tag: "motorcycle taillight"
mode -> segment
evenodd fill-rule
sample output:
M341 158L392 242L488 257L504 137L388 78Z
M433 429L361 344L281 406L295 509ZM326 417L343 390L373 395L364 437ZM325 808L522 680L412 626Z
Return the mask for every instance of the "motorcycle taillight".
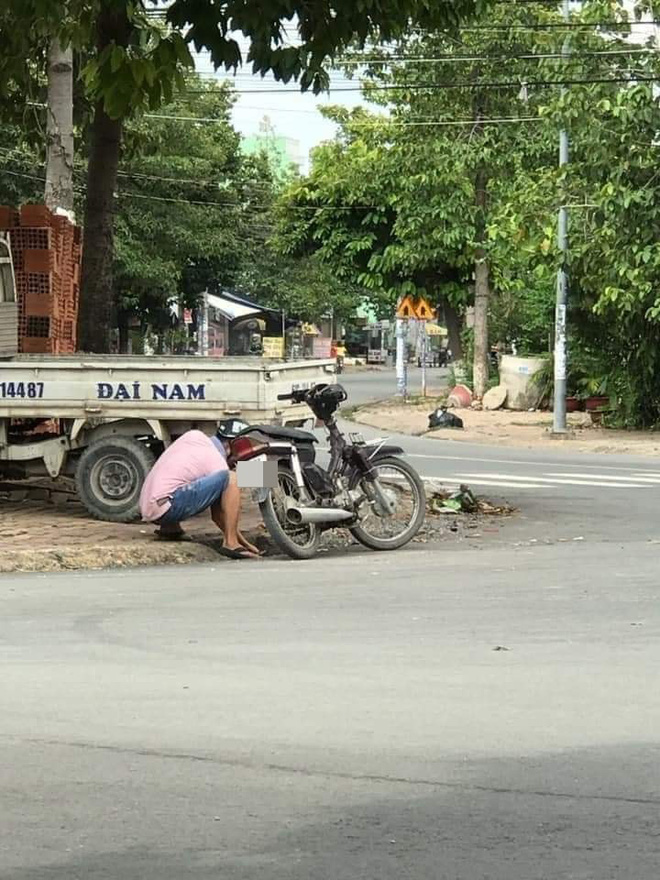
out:
M231 441L231 453L234 459L238 460L253 457L256 451L264 447L264 444L258 440L247 436L241 436Z

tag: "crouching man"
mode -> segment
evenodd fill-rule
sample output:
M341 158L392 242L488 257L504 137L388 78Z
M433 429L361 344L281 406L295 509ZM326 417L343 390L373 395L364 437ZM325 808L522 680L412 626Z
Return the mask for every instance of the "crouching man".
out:
M228 467L224 445L218 437L210 437L197 430L191 430L184 434L168 447L156 462L146 479L140 497L140 510L143 520L159 525L158 537L175 540L184 534L180 524L209 508L213 521L224 534L222 554L234 559L254 558L260 555L258 549L248 541L239 530L240 495L235 472Z

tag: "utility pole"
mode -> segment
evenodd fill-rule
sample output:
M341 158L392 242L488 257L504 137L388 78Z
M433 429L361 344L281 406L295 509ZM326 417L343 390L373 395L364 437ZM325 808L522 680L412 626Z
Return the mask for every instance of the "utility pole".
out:
M421 331L421 374L422 394L423 398L427 396L427 372L426 368L427 350L427 343L426 322L425 318L419 322L419 324Z
M202 357L207 357L209 353L209 297L208 290L205 290L202 296L202 306L198 314L198 352Z
M567 364L567 311L568 289L567 264L568 260L568 212L566 204L562 204L559 209L558 222L558 245L561 256L561 264L557 274L554 361L554 401L553 432L559 434L566 433L566 386ZM569 139L567 129L561 129L559 139L559 168L567 165L569 161ZM562 48L562 56L564 60L570 55L570 36L567 31ZM570 0L563 0L563 18L566 23L570 20ZM563 86L562 93L566 90Z
M407 323L407 319L396 316L396 364L397 396L405 399L407 396L407 376L406 353Z

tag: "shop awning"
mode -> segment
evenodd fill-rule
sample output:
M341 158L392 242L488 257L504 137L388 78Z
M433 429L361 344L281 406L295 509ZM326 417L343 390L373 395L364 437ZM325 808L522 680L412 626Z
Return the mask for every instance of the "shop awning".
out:
M427 335L432 336L447 336L447 328L443 327L430 323L426 323L426 331Z
M208 294L208 307L218 310L227 320L232 321L241 318L250 317L248 316L259 314L261 310L257 308L250 307L218 295Z

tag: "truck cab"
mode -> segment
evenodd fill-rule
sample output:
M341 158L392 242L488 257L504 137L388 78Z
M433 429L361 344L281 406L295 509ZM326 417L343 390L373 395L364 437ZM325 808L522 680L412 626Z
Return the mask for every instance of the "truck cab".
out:
M0 358L14 356L18 351L18 305L16 295L15 277L9 242L5 234L0 231Z

